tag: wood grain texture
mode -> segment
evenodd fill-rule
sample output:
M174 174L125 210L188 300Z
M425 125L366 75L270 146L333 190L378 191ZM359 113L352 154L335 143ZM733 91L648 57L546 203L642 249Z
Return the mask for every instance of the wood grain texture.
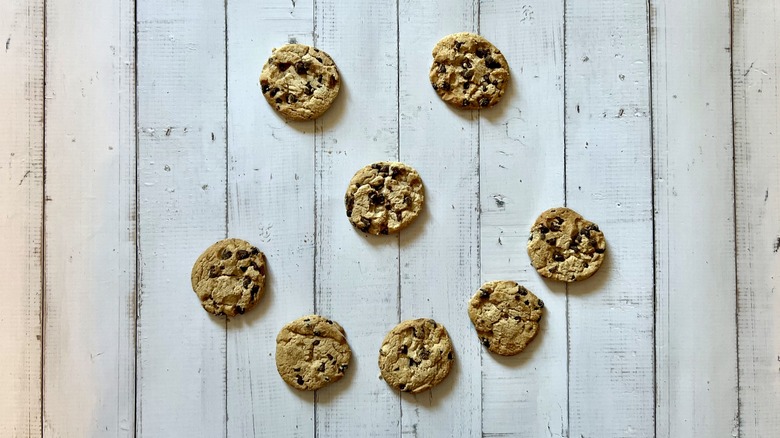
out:
M566 68L565 73L566 191L567 205L600 226L608 242L606 260L594 278L568 285L569 381L569 436L600 436L645 437L654 434L653 291L652 152L650 117L650 90L647 10L644 2L568 0L566 4Z
M397 236L380 236L364 235L352 226L345 215L344 197L349 181L357 170L374 161L398 159L398 69L396 3L390 0L369 2L351 0L335 2L316 1L315 6L315 40L317 47L329 53L337 64L341 77L340 93L330 110L317 120L315 170L316 198L316 312L339 322L345 329L353 354L349 370L343 380L317 392L316 424L318 436L349 436L358 433L363 436L386 436L400 434L400 396L378 377L377 357L383 336L398 322L399 314L399 248Z
M483 433L499 436L567 437L567 366L566 297L564 284L543 280L530 265L526 247L529 231L538 214L550 207L564 205L564 90L563 1L505 2L496 1L482 2L480 13L480 28L483 34L499 48L508 60L511 71L511 84L502 102L495 108L481 111L480 142L481 148L480 161L482 281L513 279L534 292L546 304L540 334L525 351L514 357L500 357L484 350L482 368L483 392Z
M738 422L735 302L734 213L733 194L730 62L729 1L694 1L686 2L652 1L653 105L655 170L657 313L656 328L657 352L658 436L733 436Z
M43 412L44 434L55 436L134 436L135 294L135 168L134 1L125 0L118 2L84 1L49 1L46 10L46 171L45 260L46 280L44 314L44 391ZM91 32L83 33L81 27L88 27Z
M733 63L736 194L738 316L739 328L739 375L740 437L774 436L780 428L780 289L780 253L780 224L777 219L780 211L780 176L777 171L780 157L777 141L780 131L780 93L778 85L780 78L780 1L738 0L733 3Z
M0 365L0 436L19 437L41 435L41 337L43 177L43 151L44 51L43 40L44 14L43 1L12 0L3 2L0 9L0 106L6 110L0 120L0 206L0 263L3 273L3 283L0 292L4 305L0 311L0 348L3 358Z
M314 435L314 394L290 388L278 375L275 364L275 339L280 328L289 321L313 312L314 284L314 122L287 123L266 102L262 95L258 80L262 68L272 49L293 40L305 44L312 44L313 18L313 1L280 0L262 3L253 1L231 0L228 4L228 69L229 235L250 240L266 254L269 274L263 301L250 313L230 320L228 324L228 401L228 435L233 436L293 436L310 437Z
M435 436L478 436L481 431L481 410L478 395L481 391L480 367L481 348L467 314L468 299L479 286L479 179L478 112L453 109L439 98L427 78L432 61L431 51L440 38L450 33L475 30L477 5L473 0L420 2L405 0L399 3L399 64L400 160L414 167L420 174L425 185L425 203L423 212L416 222L400 234L400 320L424 317L434 319L445 326L454 344L455 360L452 372L439 386L418 395L401 394L401 435L426 437Z
M226 435L226 325L224 317L213 317L203 310L191 287L190 274L194 260L213 242L226 237L227 196L226 179L226 112L225 5L223 1L207 0L184 3L176 0L156 1L143 0L138 2L138 30L139 240L140 285L138 326L137 431L140 436L189 436L218 437Z

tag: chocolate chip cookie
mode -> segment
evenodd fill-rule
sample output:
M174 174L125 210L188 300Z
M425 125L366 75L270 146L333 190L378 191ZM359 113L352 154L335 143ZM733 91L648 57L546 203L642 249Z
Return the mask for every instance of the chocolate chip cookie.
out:
M295 320L284 326L277 336L276 359L277 370L284 381L295 388L302 390L316 390L341 379L348 367L351 357L351 351L346 339L345 330L337 323L318 315L308 315Z
M571 282L587 279L595 273L601 265L605 256L606 242L603 234L597 225L585 219L578 213L568 208L561 207L547 210L541 214L533 225L527 246L528 253L531 259L532 265L542 276L558 281Z
M300 44L288 44L274 50L261 72L260 83L263 95L272 107L289 119L300 121L314 119L322 115L331 105L338 94L340 86L339 74L333 59L326 53L316 48Z
M391 386L404 392L418 393L429 389L441 382L449 374L453 361L453 350L451 341L445 328L431 319L416 319L402 322L390 331L385 338L380 349L378 362L382 377Z
M266 275L266 264L264 254L249 243L240 239L231 238L216 242L204 251L196 261L191 272L191 282L193 289L199 298L204 309L212 314L233 316L244 313L254 307L263 295Z
M535 337L539 330L539 322L542 316L544 303L528 290L515 281L486 281L469 301L468 314L475 327L481 343L492 352L500 355L509 356L521 353Z
M424 202L424 189L422 181L418 173L411 167L399 162L377 162L360 169L353 177L350 182L345 197L346 214L350 221L358 230L376 235L394 233L409 225L419 214Z
M484 37L471 33L463 32L446 36L437 43L432 53L434 59L429 75L432 86L444 101L460 108L475 109L491 107L500 101L506 89L510 77L508 63L499 50Z

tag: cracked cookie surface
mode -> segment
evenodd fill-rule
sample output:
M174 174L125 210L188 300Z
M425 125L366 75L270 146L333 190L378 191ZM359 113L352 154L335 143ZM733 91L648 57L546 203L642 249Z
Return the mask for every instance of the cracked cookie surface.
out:
M195 262L191 274L191 284L205 310L215 315L224 315L233 316L244 313L252 309L262 297L264 290L266 271L266 264L264 254L248 242L240 239L231 238L216 242L204 251Z
M351 357L351 350L347 342L344 329L337 323L318 315L308 315L295 320L284 326L279 333L276 340L276 364L278 372L284 381L296 389L305 390L316 390L341 379L348 367Z
M382 377L390 386L405 392L418 393L429 389L441 382L449 373L454 359L451 341L445 328L431 319L415 319L402 322L392 329L386 336L380 349L378 362Z
M475 109L491 107L500 101L506 89L510 77L508 64L505 58L497 48L482 36L466 32L447 35L437 43L432 52L434 60L430 70L429 77L433 88L445 102L458 107L468 109Z
M530 342L536 337L540 326L539 322L543 314L544 303L530 291L513 281L502 280L486 282L469 301L468 314L477 332L481 343L492 352L501 355L508 356L517 354L523 351Z
M263 68L260 77L261 90L268 103L275 109L289 119L301 121L314 119L322 115L332 104L339 92L340 80L337 68L331 57L323 51L303 44L288 44L274 50Z
M360 169L353 177L350 182L345 195L346 214L352 224L360 231L376 235L395 233L407 226L418 217L424 201L424 186L418 173L411 167L399 162L377 162Z
M557 281L572 282L587 279L598 270L604 259L606 248L606 241L602 232L597 225L583 218L580 214L568 208L561 207L550 209L542 213L533 224L527 246L527 250L533 266L540 275Z

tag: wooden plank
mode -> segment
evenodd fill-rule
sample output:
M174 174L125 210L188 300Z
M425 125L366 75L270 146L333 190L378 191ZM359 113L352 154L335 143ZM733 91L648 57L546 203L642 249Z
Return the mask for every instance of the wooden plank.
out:
M226 114L225 3L221 0L203 0L182 5L178 0L140 1L138 7L139 239L140 288L138 326L137 429L140 436L200 436L217 437L226 435L226 320L222 317L213 317L202 309L189 283L192 265L201 252L215 241L226 237L227 196L226 177Z
M657 436L729 436L736 432L737 398L734 231L731 110L729 1L652 1L652 51L655 170L657 314ZM706 205L703 217L691 211Z
M484 35L501 49L510 64L512 82L503 102L496 108L482 112L480 131L482 255L482 280L513 279L526 286L545 302L545 311L539 336L526 351L515 357L505 358L484 352L482 368L483 392L483 433L516 436L566 436L568 416L567 405L567 366L566 296L564 284L543 280L530 265L525 249L529 231L538 214L551 207L564 204L564 180L563 1L534 1L528 2L483 2L480 12L480 27Z
M780 428L780 322L780 296L776 291L780 285L780 266L778 262L780 242L780 225L777 220L780 208L778 164L780 160L777 141L780 130L780 94L778 87L780 72L780 0L738 0L733 3L733 64L736 195L738 316L740 437L774 436Z
M231 319L228 324L228 434L232 436L314 436L314 395L290 388L277 374L274 358L276 334L285 323L313 311L314 271L314 122L287 124L266 102L259 89L258 76L272 49L293 40L306 44L312 44L313 16L313 1L276 0L272 2L228 1L228 68L229 234L252 242L265 252L269 266L267 290L259 307L242 317Z
M46 170L44 348L44 433L56 436L87 436L103 434L130 436L134 435L135 293L135 171L134 2L71 1L47 2L46 19ZM87 26L90 32L81 32L81 26Z
M373 1L350 0L335 2L315 2L315 41L317 46L331 55L338 66L342 80L340 94L330 110L316 122L317 130L315 160L316 220L315 311L337 321L345 328L353 353L351 365L343 380L318 392L315 417L317 434L321 436L353 436L356 432L362 436L384 436L400 434L400 395L378 378L377 357L383 336L398 322L399 249L397 236L371 236L358 232L346 218L343 198L349 181L357 170L375 161L398 159L398 67L396 2L391 0Z
M43 198L43 129L44 57L43 38L44 16L43 1L9 0L0 7L0 107L7 109L0 120L0 187L0 249L0 263L3 267L2 297L4 305L0 313L0 350L4 353L0 364L0 430L0 436L36 436L41 434L41 314L42 285L41 278Z
M569 380L569 436L601 436L646 437L654 434L654 357L653 335L654 319L652 173L652 150L650 119L650 84L647 10L644 2L569 0L566 4L565 21L566 191L567 205L601 226L608 242L607 258L599 273L591 279L568 285Z
M411 436L478 436L481 431L481 412L478 396L481 392L480 363L481 348L467 315L468 296L479 287L479 173L478 112L453 110L439 98L426 77L432 61L431 50L440 38L448 34L476 28L477 3L472 0L419 2L407 0L399 3L399 62L400 160L414 167L420 174L425 185L426 197L422 216L400 235L400 311L402 320L424 317L433 318L446 327L455 347L456 362L450 376L437 387L420 395L402 394L401 409L401 434Z

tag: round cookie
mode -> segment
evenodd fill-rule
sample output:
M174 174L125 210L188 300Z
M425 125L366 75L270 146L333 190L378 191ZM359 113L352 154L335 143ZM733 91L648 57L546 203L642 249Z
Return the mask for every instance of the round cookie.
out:
M490 107L498 103L501 99L509 81L509 68L506 59L496 47L482 36L466 32L445 36L435 46L432 53L434 59L429 75L432 86L444 101L458 107L468 109L476 109Z
M453 360L453 350L451 341L445 328L431 319L416 319L402 322L395 327L386 335L380 350L378 362L382 377L391 386L404 392L418 393L429 389L441 382L449 374Z
M338 94L340 86L339 74L333 59L326 53L316 48L300 44L288 44L274 50L263 68L260 77L261 90L268 103L287 118L298 121L311 120L321 116L331 105Z
M539 322L542 316L544 303L531 292L514 281L488 281L479 289L469 302L468 313L482 344L492 352L500 355L509 356L519 354L535 338L539 329Z
M292 321L283 327L276 338L276 364L278 372L284 381L293 387L300 390L316 390L341 379L349 365L351 357L351 351L346 339L345 330L337 323L317 315L308 315Z
M418 173L411 167L399 162L377 162L360 169L353 177L350 182L345 195L346 214L352 224L361 231L376 235L395 233L408 225L418 216L424 201L424 189L422 181Z
M527 248L533 266L540 275L555 280L569 282L587 279L595 273L601 265L605 256L606 242L603 234L597 225L585 219L578 213L568 208L561 207L547 210L540 215L532 227Z
M193 289L198 296L204 309L212 314L233 316L244 313L254 307L263 295L266 275L265 255L249 243L240 239L231 238L216 242L204 251L195 262L191 274L191 282Z

